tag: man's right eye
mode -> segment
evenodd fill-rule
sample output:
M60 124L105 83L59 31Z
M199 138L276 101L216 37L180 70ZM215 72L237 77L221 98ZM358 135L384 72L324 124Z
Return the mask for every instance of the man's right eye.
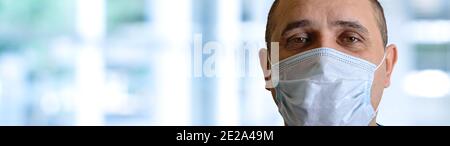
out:
M287 40L287 44L286 48L288 48L290 50L295 50L303 48L311 41L309 37L306 35L297 35L292 37Z
M288 43L295 43L306 44L309 40L309 38L305 37L294 37L290 39L289 38Z

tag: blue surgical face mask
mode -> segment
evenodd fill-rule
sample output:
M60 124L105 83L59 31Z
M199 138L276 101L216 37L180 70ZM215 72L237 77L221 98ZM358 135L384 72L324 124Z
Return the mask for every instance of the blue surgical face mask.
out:
M330 48L318 48L296 55L284 60L279 63L272 66L272 71L279 71L278 77L273 78L274 85L276 92L276 101L280 112L286 124L290 126L368 126L377 113L371 103L371 91L375 73L384 61L385 57L378 66L365 60L351 56Z

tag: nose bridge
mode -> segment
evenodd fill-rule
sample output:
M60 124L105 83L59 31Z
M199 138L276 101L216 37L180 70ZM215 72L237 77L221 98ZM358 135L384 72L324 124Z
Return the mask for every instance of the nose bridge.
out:
M337 48L339 47L335 40L335 37L331 31L330 31L326 28L322 28L317 31L315 36L316 36L315 40L312 46L312 48Z

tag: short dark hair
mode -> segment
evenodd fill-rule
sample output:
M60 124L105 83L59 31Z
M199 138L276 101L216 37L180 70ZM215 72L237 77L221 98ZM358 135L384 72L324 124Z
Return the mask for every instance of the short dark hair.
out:
M386 20L383 7L382 6L379 2L378 0L370 0L373 5L374 10L376 14L375 18L376 17L382 38L384 46L387 46L388 40L388 34ZM266 28L265 38L267 45L267 46L270 50L271 36L272 38L272 30L273 32L275 26L273 20L273 14L276 10L278 7L280 0L275 0L269 12Z

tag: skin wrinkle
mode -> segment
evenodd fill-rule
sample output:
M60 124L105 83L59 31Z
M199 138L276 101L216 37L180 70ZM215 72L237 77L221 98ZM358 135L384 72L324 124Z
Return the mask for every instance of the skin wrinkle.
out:
M390 78L397 60L397 49L395 45L390 45L386 47L387 39L387 32L384 15L382 8L376 0L341 0L337 1L323 0L283 0L276 2L271 10L267 26L266 37L269 47L271 42L280 42L279 55L279 59L282 60L311 49L324 47L333 48L343 53L357 57L377 65L381 63L381 67L375 74L375 78L373 83L371 99L372 105L375 109L378 107L384 89L390 86ZM266 56L259 58L264 62L268 62L268 56L270 56L270 51L264 51ZM263 71L270 70L270 63L264 64L262 62ZM276 94L275 89L269 89L274 97ZM386 61L382 61L384 54L386 54ZM265 74L266 79L270 79L271 77ZM276 61L271 63L277 63Z

